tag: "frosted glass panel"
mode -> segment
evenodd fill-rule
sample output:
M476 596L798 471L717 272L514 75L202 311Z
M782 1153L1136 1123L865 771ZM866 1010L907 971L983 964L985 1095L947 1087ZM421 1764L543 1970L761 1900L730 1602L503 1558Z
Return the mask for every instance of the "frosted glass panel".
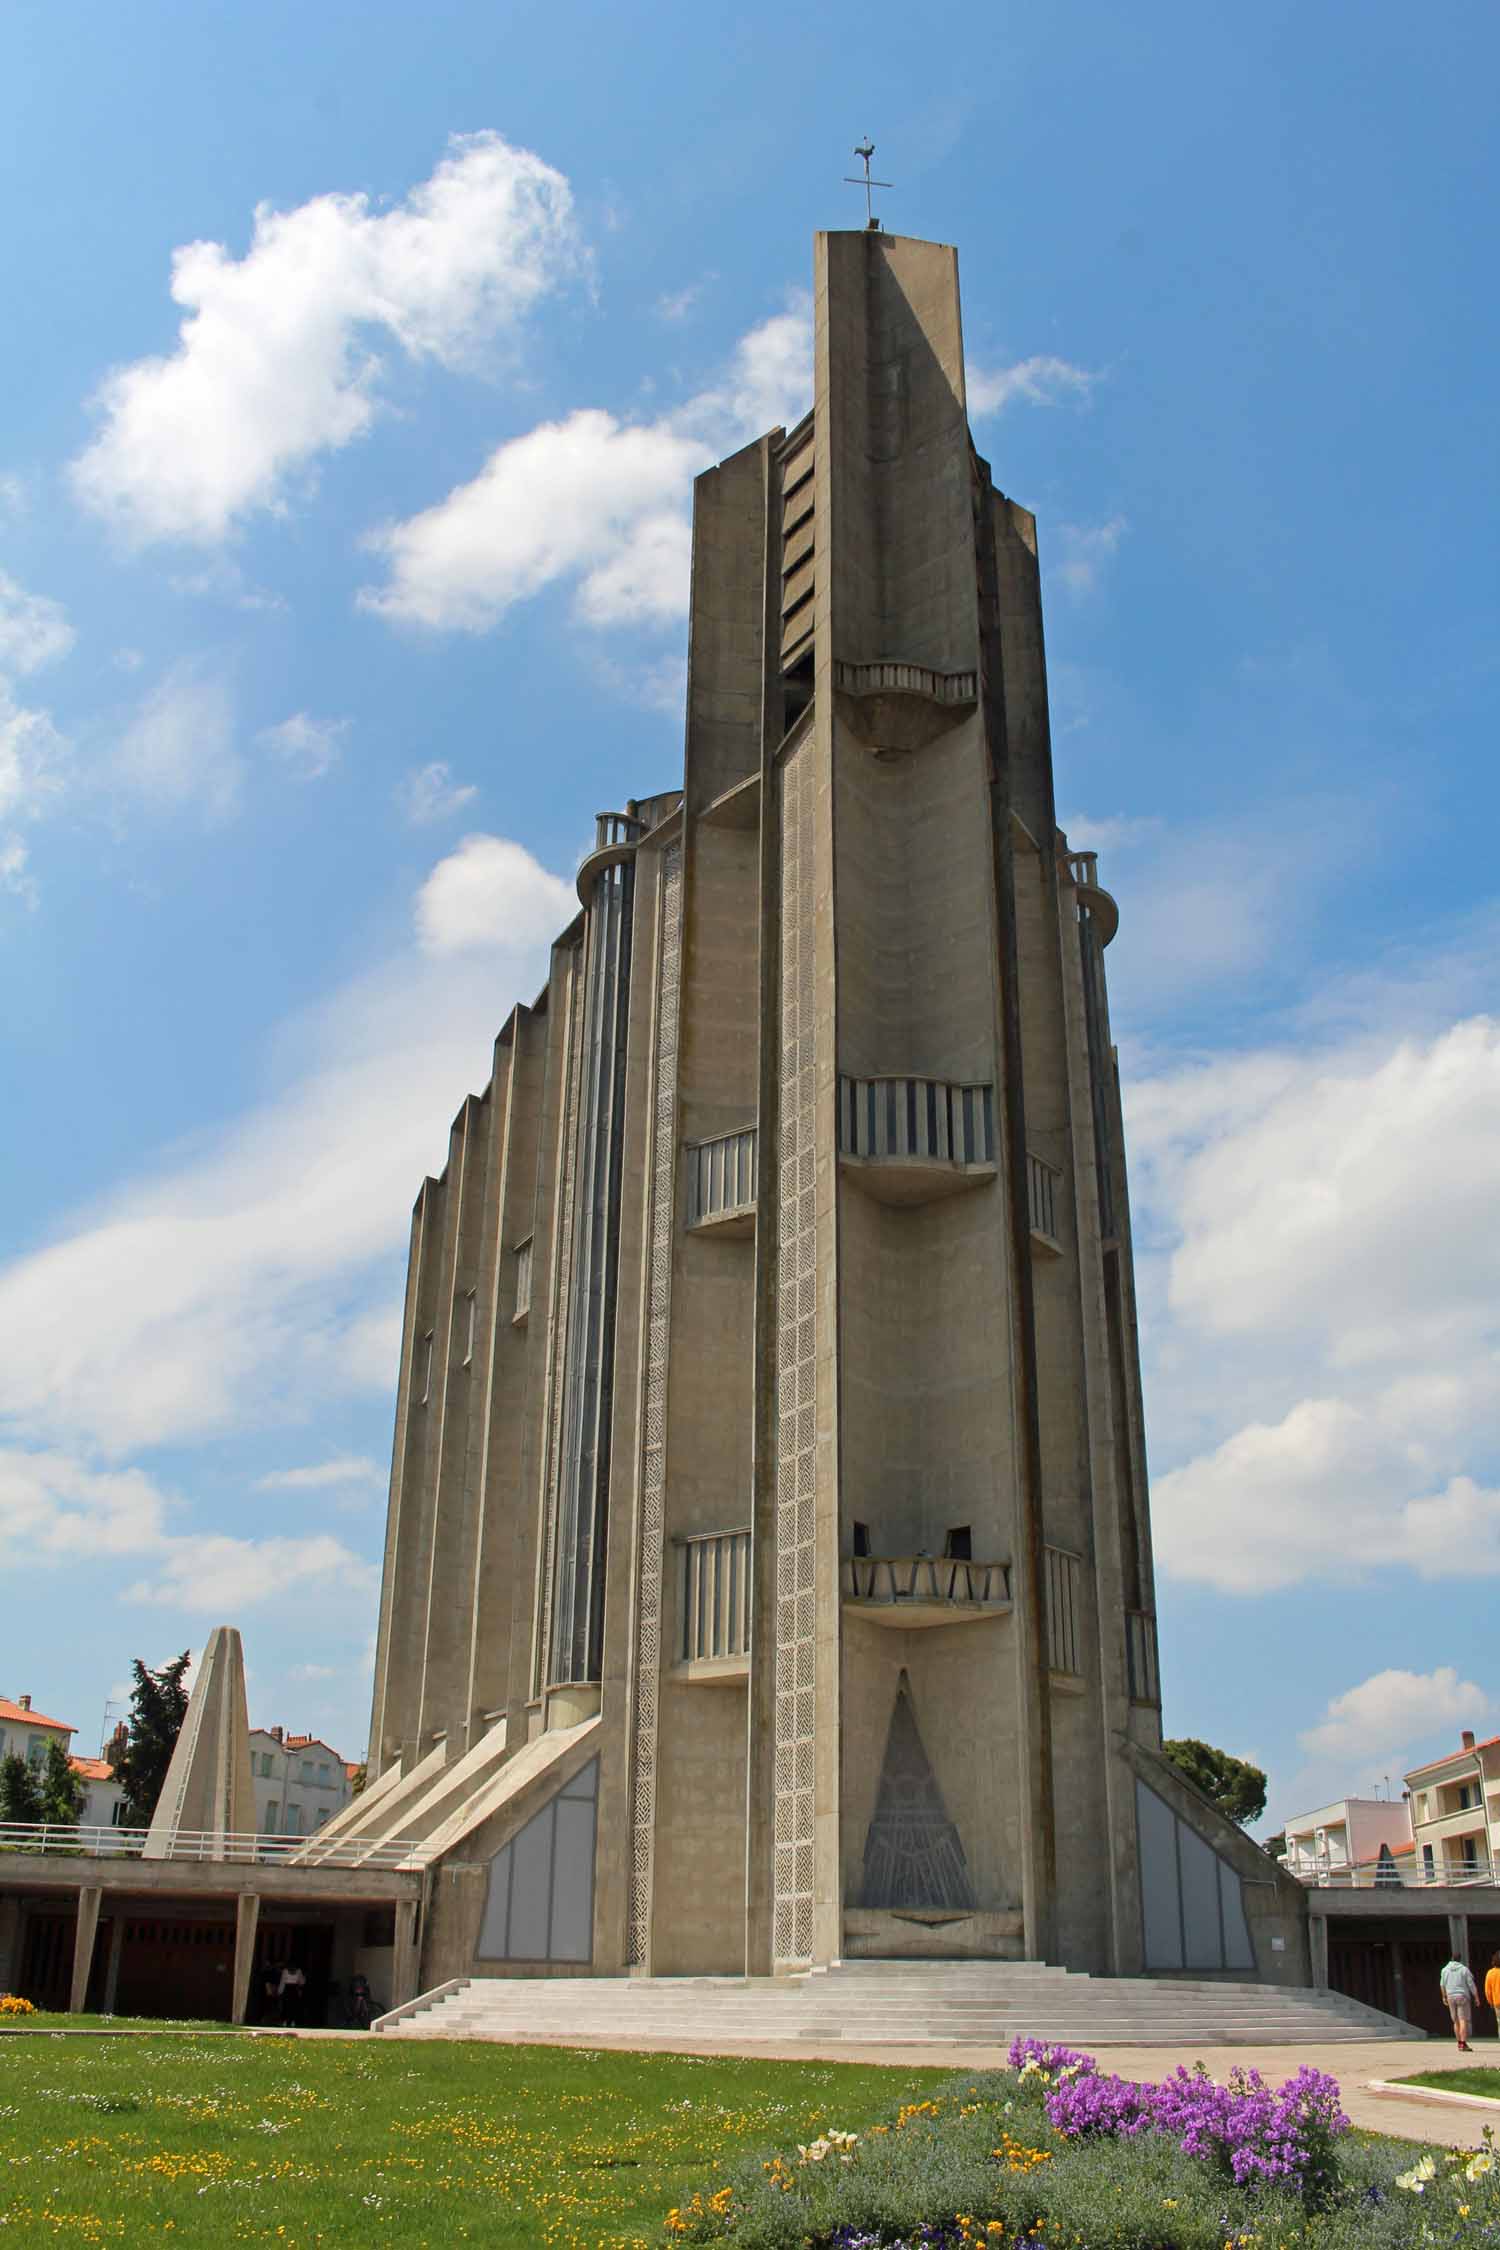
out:
M1179 1822L1178 1843L1182 1890L1185 1965L1189 1968L1220 1969L1223 1964L1219 1918L1218 1871L1220 1863L1208 1844L1184 1824Z
M538 1959L547 1958L553 1857L553 1822L551 1806L525 1826L512 1841L513 1863L512 1896L508 1952L511 1958Z
M1226 1967L1233 1969L1254 1969L1255 1957L1245 1917L1240 1879L1224 1861L1219 1862L1219 1874Z
M578 1773L492 1857L484 1912L476 1950L477 1960L500 1960L586 1962L592 1959L592 1919L599 1764L594 1758Z
M557 1805L550 1959L584 1961L591 1957L592 1922L594 1809L592 1803L562 1797Z
M1181 1969L1182 1955L1179 1888L1175 1843L1176 1821L1168 1806L1144 1784L1137 1781L1137 1803L1146 1969Z

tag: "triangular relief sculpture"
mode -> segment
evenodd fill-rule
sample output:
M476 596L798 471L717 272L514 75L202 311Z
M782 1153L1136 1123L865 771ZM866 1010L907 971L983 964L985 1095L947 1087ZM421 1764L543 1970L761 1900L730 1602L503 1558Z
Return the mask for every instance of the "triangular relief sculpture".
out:
M948 1815L918 1729L907 1672L900 1672L874 1815L867 1834L861 1906L898 1911L975 1910L976 1902L959 1833Z

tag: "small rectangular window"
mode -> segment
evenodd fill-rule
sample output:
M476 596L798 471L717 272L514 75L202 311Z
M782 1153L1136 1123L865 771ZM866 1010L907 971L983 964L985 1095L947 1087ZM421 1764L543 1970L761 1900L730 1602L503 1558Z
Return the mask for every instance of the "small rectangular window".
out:
M477 1333L477 1291L471 1290L464 1294L460 1308L463 1341L462 1364L468 1366L474 1361Z
M416 1373L418 1388L418 1403L425 1405L430 1402L434 1337L432 1331L427 1331L419 1341Z
M529 1237L515 1247L516 1278L514 1320L518 1322L525 1319L530 1311L533 1238Z
M855 1557L868 1557L871 1553L869 1528L866 1523L855 1521L852 1526L852 1552Z
M1434 1847L1429 1844L1424 1844L1422 1848L1424 1881L1432 1881L1434 1873Z
M944 1555L948 1559L972 1560L972 1546L971 1527L967 1525L951 1526L946 1532Z

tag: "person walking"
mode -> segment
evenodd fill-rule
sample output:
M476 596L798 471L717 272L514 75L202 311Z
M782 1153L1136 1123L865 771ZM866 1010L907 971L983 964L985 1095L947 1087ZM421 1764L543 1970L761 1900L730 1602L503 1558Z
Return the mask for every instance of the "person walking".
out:
M1440 1972L1440 1988L1454 2027L1457 2045L1460 2051L1471 2051L1470 2040L1473 2009L1478 1993L1472 1974L1464 1962L1453 1955Z
M306 1981L305 1974L295 1960L288 1960L281 1970L278 1989L281 2008L281 2020L284 2027L295 2027L300 2024Z
M1487 2004L1496 2015L1497 2023L1497 2036L1500 2036L1500 1951L1492 1955L1491 1964L1486 1974L1484 1985L1484 1997Z

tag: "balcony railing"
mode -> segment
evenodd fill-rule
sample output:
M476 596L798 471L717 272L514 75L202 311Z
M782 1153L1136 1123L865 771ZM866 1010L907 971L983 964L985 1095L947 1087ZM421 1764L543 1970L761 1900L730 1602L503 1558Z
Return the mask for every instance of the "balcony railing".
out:
M894 1609L933 1605L964 1605L970 1608L1007 1609L1011 1601L1009 1564L919 1555L915 1556L848 1556L842 1563L843 1594L846 1601Z
M688 1178L688 1226L693 1227L753 1218L757 1192L757 1128L753 1125L712 1139L685 1145L684 1160Z
M1079 892L1088 894L1078 902L1095 923L1100 944L1107 945L1117 932L1119 920L1118 906L1111 894L1098 883L1098 854L1094 851L1067 852L1065 859L1067 870Z
M633 843L639 840L644 831L644 823L639 819L620 812L601 812L596 815L596 834L595 851Z
M1129 1609L1126 1613L1128 1680L1130 1699L1135 1702L1159 1706L1161 1702L1156 1619L1152 1613Z
M1028 1152L1027 1162L1030 1223L1032 1234L1055 1252L1059 1248L1057 1221L1058 1188L1063 1175L1059 1169L1033 1153Z
M679 1660L687 1664L747 1657L750 1645L751 1594L750 1532L746 1529L714 1534L695 1535L682 1539L682 1591Z
M1081 1674L1081 1597L1082 1559L1077 1553L1049 1545L1044 1548L1049 1660L1051 1670L1072 1676Z
M153 1847L150 1858L220 1864L294 1864L310 1844L318 1844L318 1866L394 1869L420 1867L421 1844L401 1838L375 1842L354 1836L320 1842L317 1829L305 1835L234 1833L179 1830L159 1848ZM14 1852L141 1859L145 1854L148 1830L138 1828L10 1822L0 1822L0 1853Z
M839 1077L839 1143L841 1154L868 1159L918 1159L958 1165L994 1163L993 1091L989 1084L956 1084L932 1079L895 1077L861 1078Z
M1278 1864L1306 1887L1374 1889L1391 1888L1458 1888L1493 1885L1495 1878L1487 1858L1447 1865L1437 1860L1429 1873L1411 1852L1397 1857L1393 1854L1351 1863L1343 1858L1319 1860L1310 1855L1284 1854Z

